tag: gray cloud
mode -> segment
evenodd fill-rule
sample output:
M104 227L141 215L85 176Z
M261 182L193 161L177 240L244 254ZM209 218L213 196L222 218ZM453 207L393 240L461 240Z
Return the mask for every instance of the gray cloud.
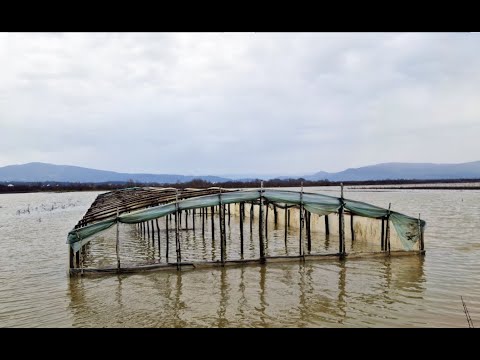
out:
M282 34L248 33L243 34L211 33L196 34L116 33L19 34L1 33L0 41L0 166L35 161L77 165L119 171L197 174L308 174L319 170L334 171L381 162L396 161L425 162L458 162L478 160L480 152L480 108L477 101L480 88L480 34L456 33L376 33L346 34L290 33Z

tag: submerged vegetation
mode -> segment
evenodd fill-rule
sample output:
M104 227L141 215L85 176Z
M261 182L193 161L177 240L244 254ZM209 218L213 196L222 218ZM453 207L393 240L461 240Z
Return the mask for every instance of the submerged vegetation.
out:
M189 182L167 183L142 183L133 181L123 182L88 183L72 182L6 182L0 183L0 193L56 192L81 191L109 191L136 186L148 187L155 186L181 188L206 188L220 185L225 188L244 188L259 187L261 179L250 180L246 181L235 180L219 183L211 182L200 179L195 179ZM417 180L398 179L394 180L345 181L344 180L343 185L401 185L418 184L463 183L480 182L480 179L463 179ZM340 181L318 180L308 180L301 178L295 179L278 179L264 180L264 187L297 187L302 185L306 187L313 186L340 186ZM415 189L450 189L452 187L426 186L409 187ZM457 186L453 189L476 189L480 187L464 186Z

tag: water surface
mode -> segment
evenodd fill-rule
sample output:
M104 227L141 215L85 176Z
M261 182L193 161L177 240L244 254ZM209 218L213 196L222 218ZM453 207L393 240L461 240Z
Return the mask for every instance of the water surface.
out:
M339 261L274 264L218 269L176 271L88 278L69 278L67 274L67 254L66 235L82 216L99 192L11 194L0 195L0 327L345 327L468 327L460 297L464 298L475 325L480 321L480 206L480 190L357 190L346 188L345 197L385 207L391 202L393 210L414 216L420 212L427 225L425 233L426 257L413 256ZM121 251L122 264L156 262L164 256L164 232L160 252L149 240L140 238L132 226L122 226ZM208 228L204 239L199 234L200 224L197 220L195 236L191 231L182 231L183 258L192 260L218 258L219 232L213 245ZM90 246L86 258L86 266L108 265L115 261L115 240L113 227ZM284 253L283 228L269 230L268 255ZM231 229L227 228L229 257L238 252L238 223L232 218ZM257 242L249 238L249 225L245 224L245 258L258 256ZM316 252L334 250L335 245L325 243L325 238L314 236L313 247ZM290 230L287 250L297 252L297 232ZM338 188L315 188L326 194L338 196ZM176 258L172 241L170 251L171 262Z

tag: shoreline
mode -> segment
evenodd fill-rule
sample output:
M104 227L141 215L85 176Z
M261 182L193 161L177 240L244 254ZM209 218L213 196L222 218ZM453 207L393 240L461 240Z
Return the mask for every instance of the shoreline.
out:
M254 188L259 187L262 180L258 180L246 182L238 181L234 181L219 183L213 183L201 180L194 180L189 182L169 184L151 183L82 183L50 182L21 183L23 182L0 183L0 194L30 193L45 192L55 193L68 192L105 191L110 191L127 188L136 187L162 187L185 188L206 188L220 186L224 188ZM354 187L358 190L480 190L480 179L454 179L432 180L379 180L357 181L314 181L302 179L290 179L286 180L274 179L263 181L263 186L268 188L285 187L298 187L302 186L306 188L311 187L337 187L341 185Z

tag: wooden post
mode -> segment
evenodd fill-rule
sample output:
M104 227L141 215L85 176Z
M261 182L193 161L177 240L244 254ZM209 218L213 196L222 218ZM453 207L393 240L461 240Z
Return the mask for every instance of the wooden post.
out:
M214 206L212 206L211 209L211 226L212 240L216 239L215 238L214 229Z
M150 228L149 223L150 222L146 221L147 229L147 234L149 240L150 238Z
M253 201L252 201L250 209L250 233L254 232L253 231L253 222L254 206Z
M223 238L224 244L225 258L226 260L226 241L227 243L226 228L225 222L226 216L226 207L227 206L223 205L223 210L222 208L223 214Z
M299 255L301 256L303 255L302 248L302 238L303 218L303 182L301 182L300 204L299 213L300 228L299 231Z
M307 241L308 251L310 254L311 250L311 213L307 211L306 212L306 223Z
M185 229L188 229L188 214L189 210L185 210Z
M82 249L78 251L80 258L80 264L81 272L82 276L84 274L83 267L83 260Z
M230 220L231 216L230 211L230 202L228 205L228 224L230 227Z
M424 249L424 232L421 226L421 223L420 212L419 215L418 221L420 242L419 246L421 251L425 250Z
M193 209L192 212L192 220L193 226L192 224L193 228L193 232L195 233L195 209Z
M390 254L390 228L389 221L390 215L391 203L389 203L388 214L387 213L386 224L386 244L387 250Z
M79 268L80 266L80 250L75 253L76 268Z
M344 211L343 190L343 183L341 183L341 205L339 211L339 253L342 255L346 254L345 253L345 242L344 217Z
M143 230L143 238L147 237L146 236L146 231L145 222L142 222Z
M70 269L74 268L74 254L72 246L70 244L68 245L69 249L69 267ZM242 240L242 245L243 243L243 238ZM242 248L242 252L243 254L243 250Z
M152 236L152 247L154 247L155 236L154 225L153 220L151 220L150 224L151 222Z
M288 211L288 222L287 220L288 224L288 227L290 227L290 209L288 209L287 213Z
M160 244L161 246L160 235L160 229L158 219L158 218L154 220L156 220L157 234L157 239L159 255L159 261L161 257L161 249Z
M264 247L263 234L263 181L261 181L261 186L260 195L259 202L260 200L259 209L259 236L260 256L260 261L261 263L265 263L265 255L264 251L265 251Z
M176 221L178 220L176 219L181 220L181 216L179 211L178 200L178 189L176 192L176 200L175 207L176 205L175 222L175 238L176 244L177 264L177 270L180 270L181 256L180 242L179 235L179 229L180 221Z
M284 215L284 234L285 248L287 245L287 215L288 211L287 204L285 204Z
M120 270L120 265L119 248L119 223L118 219L119 215L119 210L117 206L117 210L116 229L116 249L117 265L117 269Z
M166 221L166 261L168 264L169 252L169 216L167 216L165 217Z
M243 230L243 218L242 214L243 214L244 203L241 202L239 205L240 207L240 232L241 250L241 256L243 260L244 245Z
M266 209L265 214L265 237L267 240L268 236L268 219L269 205L268 201L265 201L265 205Z
M205 212L206 208L201 208L202 224L202 235L203 237L205 233L204 229L205 231Z
M326 215L324 216L325 220L324 218L325 222L325 234L328 235L330 234L329 229L329 220L328 215Z
M385 249L385 217L382 217L381 222L381 250L384 251Z
M274 218L274 224L277 225L277 208L275 204L273 204Z
M350 212L350 223L351 235L352 243L355 239L354 226L354 216L352 212Z

